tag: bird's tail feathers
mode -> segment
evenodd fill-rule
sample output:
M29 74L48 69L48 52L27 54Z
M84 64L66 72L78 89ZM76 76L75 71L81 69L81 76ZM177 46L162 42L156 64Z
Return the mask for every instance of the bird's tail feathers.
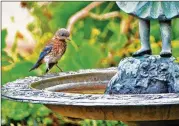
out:
M39 67L42 63L41 62L37 62L29 71L29 72Z

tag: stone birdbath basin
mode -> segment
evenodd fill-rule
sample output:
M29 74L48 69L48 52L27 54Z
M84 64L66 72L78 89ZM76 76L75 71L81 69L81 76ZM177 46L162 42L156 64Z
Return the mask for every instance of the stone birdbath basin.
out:
M59 113L64 116L76 118L86 119L105 120L118 120L123 121L129 124L129 126L136 125L170 125L179 124L179 93L151 94L128 94L112 95L104 94L105 89L107 85L110 80L117 72L117 68L108 68L106 69L99 69L83 70L76 72L64 72L57 74L48 74L43 76L35 77L27 77L23 79L19 79L13 82L8 83L2 87L2 98L22 102L39 103L44 105L53 111Z

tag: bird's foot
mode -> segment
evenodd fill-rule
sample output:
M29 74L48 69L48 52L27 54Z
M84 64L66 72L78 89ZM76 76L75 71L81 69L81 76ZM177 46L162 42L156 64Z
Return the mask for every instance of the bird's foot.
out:
M56 64L57 68L61 71L59 72L63 72L63 70Z
M146 50L142 49L138 50L137 52L133 53L132 57L133 56L134 57L146 55L151 55L152 53L151 49Z
M172 55L171 51L161 51L160 54L161 57L171 57Z

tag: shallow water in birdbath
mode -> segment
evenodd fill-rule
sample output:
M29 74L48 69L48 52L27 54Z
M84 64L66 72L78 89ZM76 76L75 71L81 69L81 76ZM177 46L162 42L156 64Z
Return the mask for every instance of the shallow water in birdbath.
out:
M58 90L57 88L56 92L62 92L71 93L86 94L104 94L104 92L106 88L107 83L102 83L101 85L97 84L92 84L89 86L83 86L85 85L78 86L74 84L74 85L67 89L63 89L63 88ZM54 90L47 89L46 90L52 91ZM65 83L63 86L67 86ZM82 84L84 84L83 82ZM89 82L88 84L90 84Z
M117 72L113 71L112 71L107 74L103 72L104 73L96 73L78 74L69 76L59 77L55 78L47 79L44 81L40 81L31 85L32 88L44 90L55 92L75 93L80 94L104 94L104 92L108 83L112 76Z

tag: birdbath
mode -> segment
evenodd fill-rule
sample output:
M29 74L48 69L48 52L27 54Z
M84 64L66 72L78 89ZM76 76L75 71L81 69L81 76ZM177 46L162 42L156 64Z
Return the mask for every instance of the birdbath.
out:
M31 76L8 83L2 87L2 98L22 102L38 103L43 104L50 109L64 116L84 119L107 120L120 120L130 125L128 126L152 126L168 126L179 125L179 65L175 63L175 59L172 55L170 43L170 31L171 33L170 22L171 18L177 17L179 14L179 8L179 4L174 2L169 3L163 2L156 2L155 4L152 2L117 2L118 6L123 10L140 18L139 27L141 39L141 49L134 53L132 57L128 57L120 61L118 68L95 69L85 70L81 70L77 72L63 72L55 74L48 74L41 76ZM152 51L150 47L149 40L150 27L149 22L152 18L160 20L163 45L160 55L151 55ZM172 11L170 12L166 11L164 7L169 7ZM150 13L155 10L161 10L157 13ZM155 9L150 9L154 6L159 8Z
M155 94L128 94L112 95L104 94L106 87L110 80L112 76L116 74L118 68L109 68L107 69L97 69L83 70L76 72L67 72L56 74L49 74L42 76L37 77L33 76L27 77L23 79L19 79L15 81L7 83L6 85L2 87L2 98L22 102L38 103L43 104L47 107L53 111L58 113L64 116L76 118L86 119L107 120L118 120L123 121L127 123L146 125L147 124L164 124L178 123L179 115L179 94L175 93Z

